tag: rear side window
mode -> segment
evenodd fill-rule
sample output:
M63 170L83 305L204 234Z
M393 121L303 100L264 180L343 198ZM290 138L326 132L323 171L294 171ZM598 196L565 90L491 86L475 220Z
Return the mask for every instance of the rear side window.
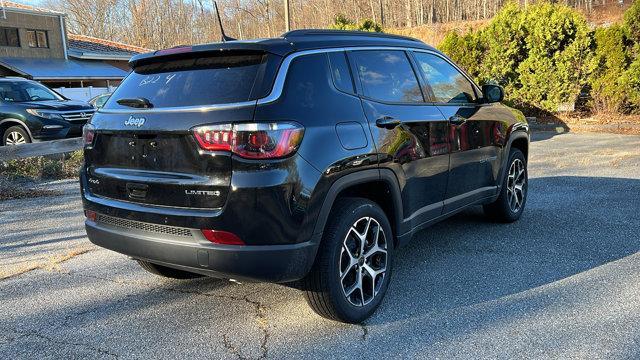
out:
M356 63L358 74L362 87L363 95L369 98L385 102L410 103L423 102L423 96L418 81L409 61L404 51L354 51L349 55Z
M117 100L125 98L145 98L154 108L207 105L241 102L256 99L264 94L257 94L254 88L262 88L262 84L256 84L270 79L265 79L265 70L269 56L262 54L251 54L216 56L200 57L163 61L137 66L122 83L105 104L105 108L128 108L117 103Z
M414 56L425 78L433 93L436 102L443 103L466 103L475 102L477 99L474 89L470 81L459 71L444 59L438 56L426 53L415 52Z
M328 54L332 73L333 81L337 89L344 92L349 93L354 93L354 89L348 63L347 64L346 54L343 52L329 52Z

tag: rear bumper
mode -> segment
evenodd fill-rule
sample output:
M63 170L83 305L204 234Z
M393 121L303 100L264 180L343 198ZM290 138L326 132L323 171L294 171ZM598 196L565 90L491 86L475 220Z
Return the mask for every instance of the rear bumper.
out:
M198 229L211 229L230 232L236 235L248 245L256 246L279 245L291 245L310 241L313 235L314 226L321 203L322 195L311 197L319 178L320 174L298 155L282 160L267 164L261 162L243 163L239 160L232 173L225 204L216 203L211 207L203 208L191 207L186 201L184 206L172 206L136 200L131 198L115 198L100 192L94 193L89 182L101 181L100 177L90 172L90 167L83 166L80 173L81 190L84 209L118 218L135 220L148 223ZM91 152L85 149L85 161L91 164L90 156ZM191 187L185 186L173 189L182 193ZM156 183L145 181L134 181L153 187ZM167 184L167 179L155 179L159 185ZM119 182L123 193L126 180ZM170 196L168 192L163 192L158 196Z
M286 245L269 245L237 246L212 244L202 237L195 228L190 236L176 236L118 227L108 224L86 220L85 225L87 234L91 242L99 246L139 259L166 266L219 278L228 278L247 281L258 281L279 283L295 281L304 277L310 269L314 261L321 235L317 235L308 242Z

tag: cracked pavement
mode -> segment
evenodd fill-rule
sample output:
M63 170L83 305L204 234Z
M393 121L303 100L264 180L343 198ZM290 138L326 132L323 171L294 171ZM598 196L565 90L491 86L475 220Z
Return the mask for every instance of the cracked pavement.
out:
M640 350L640 137L608 134L567 134L537 133L531 145L529 198L521 221L509 225L486 222L479 209L472 209L421 232L410 245L397 251L392 284L380 309L362 325L347 325L325 320L312 313L297 290L274 284L238 284L215 279L169 280L147 273L128 257L90 245L83 234L81 209L77 186L72 180L48 184L63 193L57 197L0 201L0 260L3 270L16 265L42 261L84 246L91 250L50 266L43 266L0 281L0 359L43 358L191 358L236 359L287 358L510 358L639 358Z

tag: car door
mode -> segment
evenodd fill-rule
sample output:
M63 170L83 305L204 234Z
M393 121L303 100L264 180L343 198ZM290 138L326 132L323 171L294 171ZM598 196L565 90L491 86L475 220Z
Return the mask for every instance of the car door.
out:
M448 123L440 111L425 100L422 86L411 58L407 52L400 50L358 50L348 52L349 58L365 112L378 154L380 166L392 169L396 175L400 185L403 204L404 225L414 227L441 215L446 186L449 161L448 136Z
M481 102L481 92L465 75L446 58L436 53L415 51L413 54L416 62L440 111L449 123L450 162L448 179L444 203L444 213L449 212L466 205L495 194L502 147L507 125L497 119L495 105Z

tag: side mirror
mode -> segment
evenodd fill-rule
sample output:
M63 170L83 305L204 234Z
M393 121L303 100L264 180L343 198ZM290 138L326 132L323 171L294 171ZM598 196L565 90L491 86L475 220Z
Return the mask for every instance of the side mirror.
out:
M501 102L504 98L504 91L501 86L495 85L483 85L482 89L483 95L485 102L490 103Z

